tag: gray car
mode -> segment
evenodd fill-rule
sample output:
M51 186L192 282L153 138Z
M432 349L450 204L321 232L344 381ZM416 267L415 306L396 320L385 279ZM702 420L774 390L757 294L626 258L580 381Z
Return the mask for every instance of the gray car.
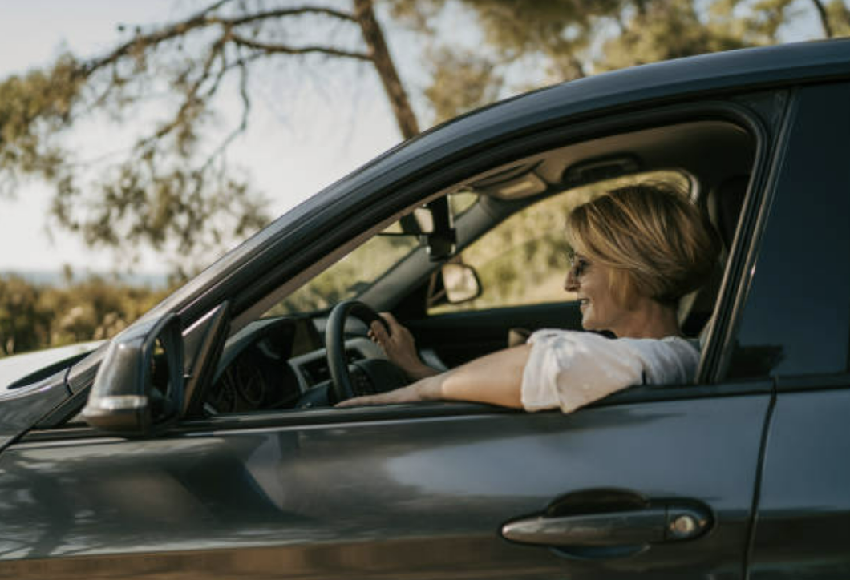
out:
M549 87L463 116L398 146L289 212L185 285L120 335L92 352L42 359L7 382L0 404L0 576L20 578L575 578L840 578L850 576L850 471L845 462L850 453L850 260L850 147L850 41L840 40L721 53L644 66ZM633 387L571 414L518 412L477 404L431 403L336 409L331 404L352 395L384 391L404 380L365 334L375 311L390 311L413 331L424 361L448 368L506 346L511 329L580 328L579 304L548 289L566 270L562 213L613 183L660 180L686 191L716 226L724 245L714 279L681 304L682 327L701 345L702 358L695 384Z

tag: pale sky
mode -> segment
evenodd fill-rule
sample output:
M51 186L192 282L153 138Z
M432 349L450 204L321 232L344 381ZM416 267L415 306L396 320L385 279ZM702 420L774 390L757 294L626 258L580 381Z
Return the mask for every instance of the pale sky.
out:
M307 79L296 93L288 92L285 104L278 102L279 89L273 81L261 94L255 95L253 130L233 144L230 157L251 171L256 185L271 201L270 214L277 216L395 144L400 140L391 112L377 83L338 82L336 86L325 87L315 78ZM78 56L91 56L107 49L118 40L117 23L137 24L168 19L177 10L198 5L191 0L148 0L132 2L109 0L0 0L0 78L48 63L65 47ZM46 187L31 183L20 188L14 201L0 200L0 270L57 270L67 263L77 270L110 270L114 264L114 255L106 251L89 249L73 235L55 233L51 242L44 231L46 207L50 196ZM85 134L74 135L72 143L81 152L104 139L94 127ZM139 271L154 272L163 270L154 255L146 255ZM360 69L360 75L373 74L367 69Z

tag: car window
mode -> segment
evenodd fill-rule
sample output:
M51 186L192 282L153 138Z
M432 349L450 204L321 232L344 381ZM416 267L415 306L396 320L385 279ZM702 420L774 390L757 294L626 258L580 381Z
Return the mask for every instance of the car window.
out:
M320 311L329 308L341 301L356 297L406 256L420 245L420 236L406 234L400 221L394 223L379 234L374 236L270 309L264 316L273 316ZM477 195L466 191L460 191L449 196L451 210L454 215L459 215L466 210L477 201ZM427 222L428 216L426 211L422 218Z
M850 134L850 116L846 104L850 96L850 84L806 88L801 92L789 137L790 143L783 160L758 259L752 268L752 286L747 297L728 372L730 379L841 373L847 371L850 318L850 262L847 258L850 239L847 217L850 212L850 174L847 170L847 148L839 146Z
M384 235L374 236L270 309L264 316L274 316L304 312L311 312L326 309L341 301L354 297L377 278L419 245L417 236L402 235L401 225L397 221L384 231Z
M482 292L478 298L458 304L442 304L429 306L429 314L556 302L574 299L574 294L564 292L564 274L568 268L569 247L564 234L566 216L576 206L614 188L639 183L662 183L678 191L690 191L690 180L683 173L672 171L657 171L599 182L591 185L571 189L535 204L513 215L463 251L457 260L473 267L479 276Z

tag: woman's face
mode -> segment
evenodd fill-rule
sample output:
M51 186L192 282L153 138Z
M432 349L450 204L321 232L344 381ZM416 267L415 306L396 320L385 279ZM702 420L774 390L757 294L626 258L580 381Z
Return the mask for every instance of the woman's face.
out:
M617 304L609 288L609 275L612 269L602 264L592 262L583 256L576 254L573 259L572 266L568 272L565 284L565 290L577 293L582 315L582 325L585 330L608 330L616 333L616 329L624 319L629 312Z

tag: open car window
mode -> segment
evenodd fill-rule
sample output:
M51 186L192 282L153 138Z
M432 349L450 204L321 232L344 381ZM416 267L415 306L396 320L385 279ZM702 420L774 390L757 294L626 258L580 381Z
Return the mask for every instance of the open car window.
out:
M606 191L631 184L654 183L684 194L716 223L718 212L737 216L739 195L725 184L747 184L755 152L753 136L729 121L697 119L568 143L480 170L444 188L441 194L449 196L450 224L458 251L447 259L435 259L419 228L435 227L418 218L413 231L398 215L410 216L424 204L439 198L438 191L423 192L419 205L397 211L394 222L375 223L332 253L320 257L330 265L287 293L285 285L261 300L252 320L245 321L228 339L206 400L209 414L238 413L259 410L324 407L334 404L330 331L333 307L354 298L378 311L390 311L413 332L423 360L434 368L450 368L507 346L511 329L533 330L544 326L580 331L581 315L573 296L563 290L569 255L565 232L566 216L573 208ZM367 337L368 324L349 322L342 331L344 344L336 357L370 375L368 389L391 390L381 383L387 376L378 361L387 362L384 352ZM687 336L698 337L712 315L735 225L730 226L724 237L724 251L713 283L689 298L679 315ZM478 279L480 296L461 303L433 300L434 281L446 262L468 266Z
M564 277L568 267L569 248L565 234L566 216L577 206L613 189L630 185L645 184L658 184L684 194L690 194L692 187L690 177L681 171L653 171L603 181L570 189L547 198L513 215L487 233L458 255L453 261L471 266L479 276L480 296L458 303L442 301L429 306L428 314L566 301L575 299L575 293L564 291Z

